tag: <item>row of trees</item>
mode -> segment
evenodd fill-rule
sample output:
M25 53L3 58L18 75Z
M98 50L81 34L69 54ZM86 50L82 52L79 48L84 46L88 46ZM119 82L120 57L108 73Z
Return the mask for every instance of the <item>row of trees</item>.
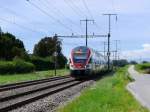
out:
M57 52L58 55L57 56L58 67L60 68L64 67L67 61L66 57L63 55L62 50L62 44L60 40L56 37L45 37L40 40L34 47L33 54L28 54L28 53L25 48L23 43L24 42L19 39L16 38L13 34L9 33L0 32L0 60L3 61L12 61L18 59L25 60L23 61L29 62L35 65L35 68L38 70L43 70L51 68L51 70L54 66L54 52Z

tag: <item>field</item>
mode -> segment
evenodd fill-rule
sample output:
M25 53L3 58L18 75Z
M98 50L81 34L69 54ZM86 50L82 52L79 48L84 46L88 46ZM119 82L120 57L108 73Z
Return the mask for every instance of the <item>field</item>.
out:
M30 73L20 74L5 74L1 75L0 73L0 84L5 84L17 82L24 81L33 80L46 78L54 76L54 70L50 70L48 71L42 71ZM69 74L69 70L65 69L59 69L61 70L57 70L57 76L64 75L65 75Z
M112 75L113 74L108 75L104 77L95 84L97 85L94 85L87 89L82 92L80 96L64 107L60 107L58 110L58 112L148 112L148 110L142 107L134 98L125 88L126 86L131 80L128 75L127 71L127 67L123 68L118 69L116 73Z
M135 65L135 69L141 73L145 73L150 74L150 63L146 63L142 64L139 64Z

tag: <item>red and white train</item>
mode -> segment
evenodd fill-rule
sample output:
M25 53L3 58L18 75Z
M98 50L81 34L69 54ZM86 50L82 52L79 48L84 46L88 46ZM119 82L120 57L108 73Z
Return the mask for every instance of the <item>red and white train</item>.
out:
M69 63L70 71L71 71L71 75L76 76L80 76L84 74L88 75L98 71L105 70L107 69L107 61L106 57L103 56L103 55L96 51L92 49L85 46L79 46L72 49L70 56L71 54L69 61L70 59Z

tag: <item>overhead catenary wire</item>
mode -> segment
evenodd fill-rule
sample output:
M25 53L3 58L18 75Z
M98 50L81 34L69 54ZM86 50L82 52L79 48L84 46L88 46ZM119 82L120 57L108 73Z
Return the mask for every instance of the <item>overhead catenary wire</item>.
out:
M51 15L46 11L41 8L37 5L32 2L29 1L31 0L26 0L28 3L37 9L50 18L54 21L55 21L65 28L66 29L70 31L71 31L71 34L73 32L71 28L67 26L59 20L53 16Z

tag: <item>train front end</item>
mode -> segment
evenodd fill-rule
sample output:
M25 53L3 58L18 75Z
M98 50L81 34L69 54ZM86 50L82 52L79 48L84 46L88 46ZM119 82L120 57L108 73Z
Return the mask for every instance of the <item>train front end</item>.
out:
M80 46L75 48L74 48L71 53L70 61L69 65L70 67L71 75L76 76L83 76L87 75L91 73L91 67L89 62L90 62L91 53L90 49L84 46Z

